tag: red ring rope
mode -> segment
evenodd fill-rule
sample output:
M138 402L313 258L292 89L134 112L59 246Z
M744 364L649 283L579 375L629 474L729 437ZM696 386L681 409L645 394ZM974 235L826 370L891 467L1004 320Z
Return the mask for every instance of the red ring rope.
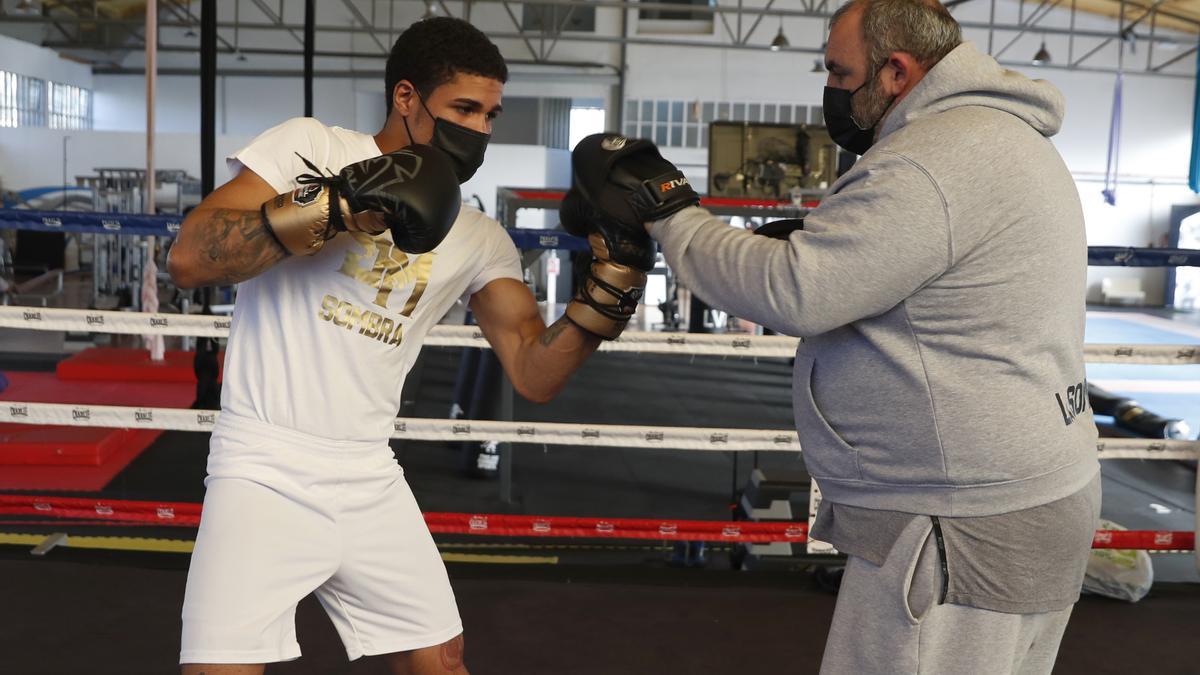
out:
M802 522L751 522L575 517L457 513L424 513L430 532L510 537L559 537L710 541L750 543L782 542L807 543L808 525ZM201 505L196 503L156 502L16 495L0 495L0 515L32 516L44 519L39 524L55 519L94 522L98 524L137 526L144 525L195 527L199 525ZM1184 531L1129 531L1101 530L1094 535L1093 549L1194 550L1196 533Z

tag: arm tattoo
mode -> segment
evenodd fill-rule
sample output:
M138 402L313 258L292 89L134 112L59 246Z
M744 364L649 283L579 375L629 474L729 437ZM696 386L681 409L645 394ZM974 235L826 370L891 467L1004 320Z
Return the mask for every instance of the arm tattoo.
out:
M570 325L570 322L565 316L560 318L548 327L545 330L539 338L539 341L542 346L550 346L562 332L566 330L567 326Z
M269 230L258 211L218 209L210 216L207 225L197 232L197 244L209 263L219 272L217 284L235 283L257 275L286 256L286 252Z

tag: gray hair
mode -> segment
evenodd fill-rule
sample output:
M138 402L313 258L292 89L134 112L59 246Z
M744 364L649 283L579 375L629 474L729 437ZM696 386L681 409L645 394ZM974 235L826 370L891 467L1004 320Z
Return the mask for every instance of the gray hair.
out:
M884 64L893 52L909 53L925 69L931 68L962 42L961 27L939 0L850 0L832 15L831 26L839 21L848 11L857 6L862 8L862 36L867 49L867 56L871 77Z

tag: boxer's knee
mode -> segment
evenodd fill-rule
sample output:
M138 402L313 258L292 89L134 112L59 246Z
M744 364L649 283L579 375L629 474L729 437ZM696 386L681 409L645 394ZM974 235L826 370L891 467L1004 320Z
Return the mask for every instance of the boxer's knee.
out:
M387 660L393 675L468 675L464 660L465 644L463 634L459 635L441 644L405 652L399 652L387 655Z

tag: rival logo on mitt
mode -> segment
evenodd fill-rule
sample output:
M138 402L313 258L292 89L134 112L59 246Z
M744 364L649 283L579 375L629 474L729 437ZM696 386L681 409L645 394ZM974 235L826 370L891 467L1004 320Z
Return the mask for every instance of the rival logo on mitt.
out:
M660 193L665 194L674 189L689 185L690 183L687 178L681 177L682 178L673 179L660 184Z

